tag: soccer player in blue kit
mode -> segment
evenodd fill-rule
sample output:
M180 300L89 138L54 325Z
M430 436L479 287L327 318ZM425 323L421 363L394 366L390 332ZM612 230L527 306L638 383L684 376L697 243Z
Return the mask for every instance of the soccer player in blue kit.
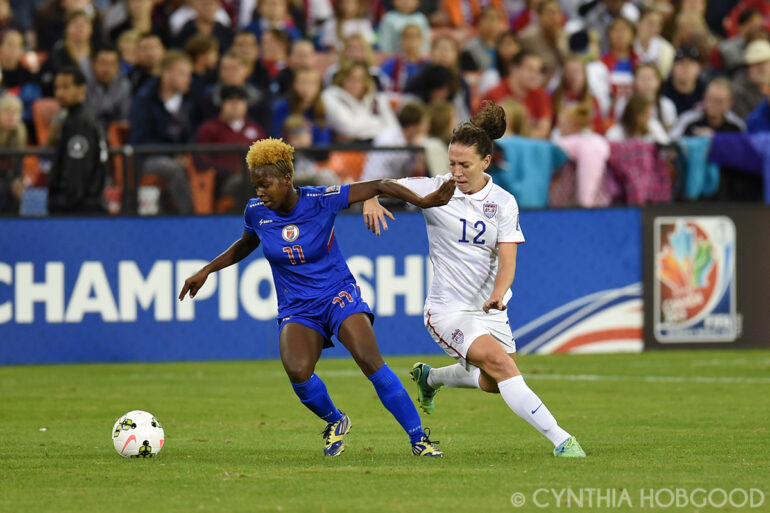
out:
M323 434L325 441L324 455L337 456L344 451L343 439L351 427L351 420L334 405L323 382L313 371L323 349L332 346L331 338L334 334L349 351L360 368L372 383L381 401L409 435L413 455L439 457L444 455L422 428L419 414L399 379L382 359L372 326L374 316L362 298L358 287L335 240L333 223L338 212L353 204L381 194L398 198L422 208L445 205L454 194L455 184L451 180L425 198L390 180L377 180L330 187L293 187L293 148L281 140L265 139L252 144L246 158L257 197L250 200L245 210L243 235L226 250L186 281L179 296L181 301L188 292L192 299L210 274L242 260L263 243L264 256L270 263L277 295L280 355L284 368L300 401L328 424Z

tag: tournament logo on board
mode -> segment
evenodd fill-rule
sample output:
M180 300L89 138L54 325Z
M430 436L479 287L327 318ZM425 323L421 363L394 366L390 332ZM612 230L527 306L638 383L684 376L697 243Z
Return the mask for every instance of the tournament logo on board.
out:
M733 342L740 334L740 317L736 312L736 271L735 266L736 232L734 222L726 216L696 216L692 217L660 217L655 219L654 228L655 252L654 303L654 336L660 342Z
M483 212L486 217L492 219L496 215L497 211L497 204L494 202L483 202Z
M299 230L297 226L293 224L282 227L282 236L285 241L289 242L293 242L298 238L299 234Z

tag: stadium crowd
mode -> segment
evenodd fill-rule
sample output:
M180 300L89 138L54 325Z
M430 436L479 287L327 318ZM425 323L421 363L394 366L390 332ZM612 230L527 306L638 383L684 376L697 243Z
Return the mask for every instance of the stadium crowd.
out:
M500 104L507 113L508 130L498 142L492 173L496 182L513 193L522 207L635 205L676 201L770 201L770 2L764 0L211 0L0 0L0 149L52 146L52 159L0 157L0 213L15 215L32 189L48 188L48 210L53 213L100 212L109 197L124 186L123 161L107 157L106 145L248 144L261 137L282 137L297 149L295 168L298 183L346 183L361 179L443 174L448 168L446 146L451 128L479 110L486 99ZM137 157L134 163L143 213L179 213L240 211L247 188L242 154L169 152ZM367 151L375 147L423 147L418 159L408 150Z

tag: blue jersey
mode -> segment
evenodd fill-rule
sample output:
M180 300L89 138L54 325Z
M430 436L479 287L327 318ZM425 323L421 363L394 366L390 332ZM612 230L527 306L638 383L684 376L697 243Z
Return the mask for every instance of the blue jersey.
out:
M285 317L302 311L317 298L336 294L347 284L356 283L338 246L334 234L334 223L337 213L348 206L349 185L327 187L300 187L299 200L290 213L284 214L271 210L264 206L261 200L254 198L248 202L244 216L244 227L247 232L260 237L265 257L270 263L277 296L279 317Z

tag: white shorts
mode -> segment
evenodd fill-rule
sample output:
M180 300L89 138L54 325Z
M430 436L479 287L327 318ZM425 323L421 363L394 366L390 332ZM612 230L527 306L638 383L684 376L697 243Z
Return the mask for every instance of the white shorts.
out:
M509 355L516 352L516 347L506 311L492 310L487 313L480 311L463 311L441 312L426 308L424 312L424 321L426 328L434 340L444 351L448 355L457 359L466 369L471 367L466 358L469 347L480 336L488 334L495 338Z

